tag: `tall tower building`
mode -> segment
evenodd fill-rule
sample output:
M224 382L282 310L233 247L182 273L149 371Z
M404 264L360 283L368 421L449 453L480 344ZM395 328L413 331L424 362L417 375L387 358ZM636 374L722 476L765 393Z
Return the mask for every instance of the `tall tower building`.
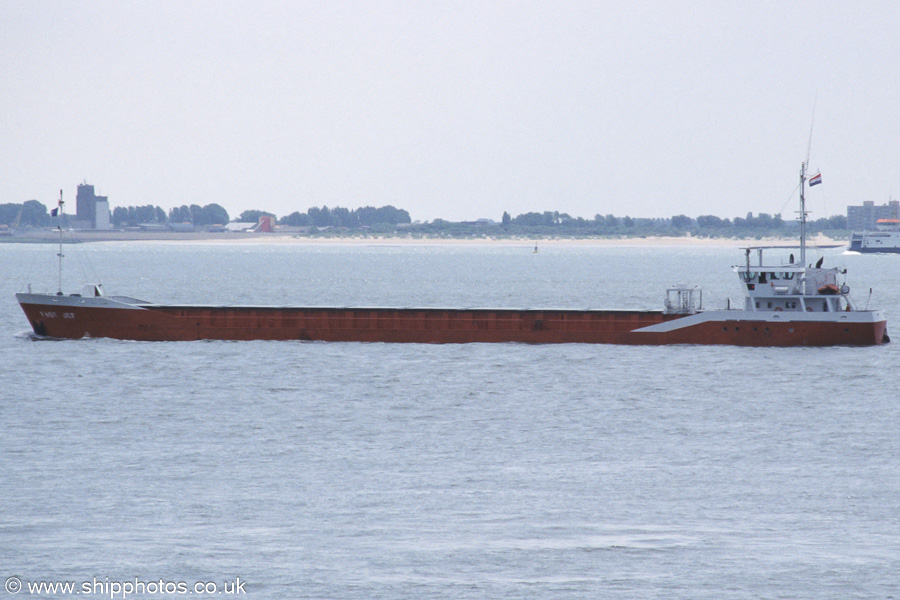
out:
M95 195L94 186L85 183L78 185L76 199L76 222L81 228L100 229L109 229L110 215L108 197Z
M76 220L82 222L89 223L92 228L95 220L95 206L96 200L94 186L85 183L78 185L76 199Z

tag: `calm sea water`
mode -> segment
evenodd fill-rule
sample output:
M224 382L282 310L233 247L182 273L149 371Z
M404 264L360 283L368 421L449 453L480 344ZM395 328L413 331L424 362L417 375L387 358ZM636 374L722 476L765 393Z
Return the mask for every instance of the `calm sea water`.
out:
M215 582L220 590L239 577L249 598L900 598L900 403L897 384L900 343L876 348L781 349L674 347L335 344L292 342L135 343L108 340L32 341L13 294L32 282L34 289L56 291L55 247L1 244L0 254L0 577L23 581L114 581ZM679 282L702 284L707 307L740 297L731 265L742 260L737 249L552 247L432 247L173 245L128 243L67 246L64 285L69 292L98 277L108 291L161 302L353 305L660 308L665 286ZM900 256L853 256L829 249L825 263L847 265L855 299L887 310L890 330L900 342ZM134 594L140 598L181 597L174 594Z

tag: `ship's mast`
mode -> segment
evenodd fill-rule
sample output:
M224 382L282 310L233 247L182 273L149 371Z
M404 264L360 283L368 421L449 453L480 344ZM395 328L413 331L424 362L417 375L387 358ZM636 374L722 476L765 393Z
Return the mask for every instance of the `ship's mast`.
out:
M805 174L807 164L805 163L801 163L800 177L800 262L801 266L806 265L806 223L807 213L805 207L805 183L806 179Z
M61 283L62 279L62 268L63 250L62 252L63 235L61 226L63 221L64 205L63 199L62 198L63 192L61 189L58 204L57 213L59 221L58 222L59 241L58 264L58 290L57 295L62 295Z

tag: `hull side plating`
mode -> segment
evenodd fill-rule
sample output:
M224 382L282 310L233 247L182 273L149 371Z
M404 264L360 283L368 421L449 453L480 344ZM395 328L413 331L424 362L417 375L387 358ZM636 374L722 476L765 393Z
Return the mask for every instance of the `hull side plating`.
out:
M886 321L879 314L849 313L824 320L798 314L795 319L781 312L776 318L739 311L713 310L686 316L655 311L469 309L409 308L222 307L204 306L126 305L92 306L90 301L68 305L39 302L19 301L36 334L57 338L103 337L144 341L234 340L295 340L430 343L594 343L644 345L687 344L758 346L784 346L875 345L885 341Z

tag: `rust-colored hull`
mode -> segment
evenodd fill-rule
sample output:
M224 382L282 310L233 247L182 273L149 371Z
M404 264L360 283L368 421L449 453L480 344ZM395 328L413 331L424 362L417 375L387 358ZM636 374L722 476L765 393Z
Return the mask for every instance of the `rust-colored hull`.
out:
M787 346L874 345L886 341L886 321L854 322L815 320L781 322L764 319L736 319L730 311L713 311L700 315L707 319L662 331L646 331L642 329L689 317L655 311L573 310L344 308L286 307L225 307L144 305L139 308L119 308L84 306L58 306L51 304L20 302L36 334L57 338L101 337L145 341L228 340L298 340L433 343L590 343L659 345L668 344L717 344L751 346Z

